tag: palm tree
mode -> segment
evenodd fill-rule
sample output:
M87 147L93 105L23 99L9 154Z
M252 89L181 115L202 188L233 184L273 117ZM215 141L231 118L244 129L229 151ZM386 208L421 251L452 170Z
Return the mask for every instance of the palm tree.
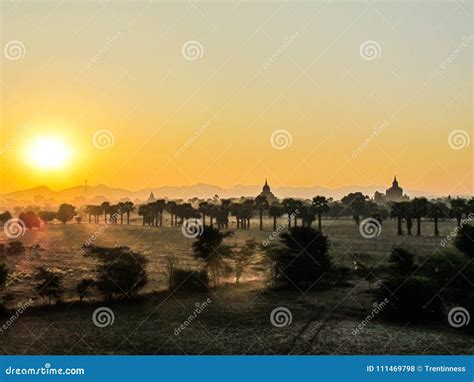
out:
M269 208L269 204L266 196L264 195L259 195L255 198L254 202L255 208L258 209L259 213L259 229L263 231L263 211L268 209Z
M134 203L130 201L128 201L124 203L123 209L127 216L127 225L131 224L130 223L130 216L131 212L133 212L135 208L134 205Z
M232 235L232 232L226 232L222 233L216 228L206 226L201 234L192 245L193 251L195 257L204 261L209 272L214 286L218 286L220 272L224 265L223 259L231 255L232 251L231 247L223 243L224 239Z
M161 227L163 224L163 212L166 206L166 202L164 199L160 199L155 202L155 209L156 211L159 216L159 226Z
M277 222L277 218L279 218L283 213L283 209L281 205L279 203L275 202L269 206L268 212L269 214L273 219L273 230L276 231Z
M138 211L138 215L143 217L143 225L148 224L149 222L149 220L150 208L148 204L142 204L144 205L140 205Z
M405 210L404 212L403 205L399 202L397 202L392 204L391 209L390 216L397 219L397 235L403 235L402 226L402 219L403 219L405 215Z
M318 229L321 230L321 225L322 227L321 220L322 214L328 212L329 210L329 202L333 199L327 199L326 197L322 196L315 196L312 200L312 206L317 214L318 218Z
M413 216L417 221L417 236L421 236L421 218L425 217L428 212L428 208L429 204L428 200L425 198L415 198L415 199L411 201L411 208Z
M116 207L116 213L120 214L120 224L123 225L123 216L125 213L125 203L121 202L119 202Z
M315 219L315 210L312 205L308 204L309 205L301 204L300 208L299 206L298 208L299 214L301 217L302 223L302 227L311 227L312 224ZM295 215L295 219L296 221L296 217Z
M242 204L242 219L244 226L245 230L250 228L250 221L253 216L254 210L254 201L250 199L246 199Z
M346 206L344 207L349 208L353 215L353 218L356 224L359 225L361 216L364 212L366 208L366 202L369 198L368 196L363 194L360 191L355 193L351 193L343 197L340 201Z
M400 202L407 228L407 233L410 237L412 234L412 228L413 224L412 217L412 212L411 203L407 201L402 201L404 202Z
M433 218L434 222L434 234L435 236L439 236L438 222L440 218L445 218L449 217L449 210L445 204L440 202L436 202L431 205L431 207L428 216Z
M107 214L109 213L110 207L110 203L108 202L103 202L101 205L101 209L104 215L105 224L106 222L107 224Z
M458 198L451 200L450 204L453 217L457 219L457 225L460 226L463 215L468 214L468 207L467 200L462 198Z
M296 208L296 200L292 198L284 198L282 202L283 209L286 214L287 214L288 218L288 227L290 230L291 226L291 216L294 216Z
M208 214L209 207L209 203L207 201L203 201L199 203L198 211L201 213L204 227L206 224L206 214Z

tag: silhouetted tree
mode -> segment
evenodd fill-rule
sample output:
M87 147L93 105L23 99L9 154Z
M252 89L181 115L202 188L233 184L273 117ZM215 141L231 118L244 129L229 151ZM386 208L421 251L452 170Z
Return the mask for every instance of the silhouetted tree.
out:
M147 273L145 269L148 259L140 253L132 251L129 247L116 247L110 248L91 245L83 247L86 252L86 256L89 256L98 259L100 263L97 267L98 278L95 284L97 288L104 296L107 300L111 299L116 295L130 298L135 298L148 281Z
M469 213L467 200L462 198L451 199L450 204L452 216L456 219L458 227L460 224L461 226L461 221L464 215L466 215Z
M64 292L62 286L62 275L55 271L44 267L36 267L36 273L34 277L38 283L35 287L36 292L42 297L48 297L48 305L51 306L52 299L55 298L57 302Z
M444 218L448 218L450 214L449 211L448 207L443 203L439 202L436 202L431 205L428 213L427 216L433 218L434 224L434 235L439 237L438 220Z
M221 232L216 228L208 226L205 226L201 235L197 237L196 241L192 245L193 251L195 257L204 261L207 269L210 274L214 286L219 285L219 276L224 264L224 259L230 256L232 253L231 247L223 243L225 238L232 236L233 232Z
M48 224L56 218L56 212L52 211L40 211L38 214L39 218L44 221L47 225Z
M398 219L397 220L397 235L403 235L402 226L402 221L405 215L405 212L403 206L400 202L396 202L391 205L390 217Z
M269 214L273 219L273 230L276 231L277 227L277 220L283 213L283 209L281 205L279 203L275 202L269 206L268 212Z
M19 218L25 224L26 228L30 229L35 228L40 228L40 220L36 214L32 211L29 211L25 213L20 213Z
M329 210L329 202L333 199L329 199L323 196L315 196L312 200L312 205L318 217L318 228L321 232L322 226L322 221L321 223L322 215L322 214L327 213Z
M356 193L351 193L343 197L341 201L344 206L352 211L353 219L358 226L360 222L360 218L364 213L366 201L370 198L368 196L363 194L360 192L354 192Z
M463 226L458 232L454 242L455 247L462 252L469 258L474 258L474 226L467 224Z
M415 198L415 199L411 201L411 208L413 216L417 221L417 236L421 236L421 219L426 216L428 212L429 204L428 200L425 198Z
M258 195L255 199L254 204L256 209L258 209L259 213L259 229L263 231L263 212L269 208L269 204L267 199L265 195Z
M60 205L58 211L56 215L56 218L64 224L73 219L73 217L77 214L75 210L75 207L69 204L65 203Z
M303 286L307 289L319 280L327 272L332 268L331 260L328 254L329 244L328 238L320 232L310 227L293 227L287 232L280 234L280 241L278 247L267 247L271 255L276 257L277 278L290 286L294 285Z
M83 279L77 284L76 289L77 292L81 303L84 298L85 298L89 296L90 291L93 287L95 282L93 279L88 278L84 279Z
M257 252L259 248L259 244L253 239L248 239L245 243L239 250L233 252L232 258L234 262L235 266L235 278L236 284L239 284L241 277L245 270L247 266L251 263Z
M397 275L409 275L413 271L415 267L414 262L415 255L412 253L402 248L398 248L393 249L390 255L389 262L393 264L394 274Z
M6 212L0 213L0 223L3 224L7 221L11 219L12 218L12 214L8 211L4 211Z

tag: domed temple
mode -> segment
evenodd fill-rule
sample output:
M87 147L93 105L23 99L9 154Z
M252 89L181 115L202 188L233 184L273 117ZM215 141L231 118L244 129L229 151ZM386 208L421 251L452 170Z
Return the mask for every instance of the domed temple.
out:
M278 200L275 195L271 192L270 186L268 184L267 180L265 180L265 183L262 189L262 192L258 195L260 196L264 196L266 197L269 204L274 203L272 202L277 202Z

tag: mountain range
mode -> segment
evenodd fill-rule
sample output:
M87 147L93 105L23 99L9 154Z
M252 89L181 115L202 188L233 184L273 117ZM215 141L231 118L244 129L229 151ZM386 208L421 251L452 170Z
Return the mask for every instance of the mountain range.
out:
M65 202L88 203L98 203L105 200L113 202L123 199L129 199L135 202L145 201L152 191L156 198L181 199L185 200L195 197L202 199L208 199L217 195L221 198L237 198L242 196L253 197L261 192L262 186L254 185L238 185L228 188L202 183L189 186L166 186L143 189L135 191L110 187L105 185L87 186L87 200L84 186L77 186L56 191L52 190L46 186L41 186L0 195L0 201L9 204L15 202L48 202L52 203ZM384 192L387 187L379 185L361 186L354 185L335 188L328 188L319 186L303 187L276 187L271 190L278 198L290 197L306 199L310 199L316 195L331 197L336 200L340 199L349 193L359 191L372 197L376 191ZM423 196L430 197L436 197L443 196L422 191L412 190L404 190L406 194L411 197Z

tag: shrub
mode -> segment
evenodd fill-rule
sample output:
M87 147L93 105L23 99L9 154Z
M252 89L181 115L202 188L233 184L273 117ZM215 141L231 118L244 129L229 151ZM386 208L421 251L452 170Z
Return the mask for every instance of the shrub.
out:
M440 291L440 295L448 301L457 302L464 300L466 292L470 291L474 282L474 263L459 252L452 248L446 248L427 259L420 271L435 284Z
M76 290L79 296L81 303L84 298L88 297L91 290L94 286L95 281L93 279L87 278L86 279L82 279L76 286Z
M171 290L176 291L199 292L203 292L208 291L209 279L208 274L205 270L197 271L188 270L180 269L174 269L171 285L172 286Z
M389 262L393 264L393 270L396 275L409 275L413 271L415 267L414 262L415 255L412 253L402 248L396 247L398 248L393 249L390 255Z
M417 322L426 322L438 319L443 317L442 301L437 294L439 290L429 279L420 277L411 277L407 279L403 277L394 277L388 280L385 280L377 291L377 297L380 302L387 298L390 303L380 312L387 320Z
M458 232L454 242L455 247L458 249L468 257L472 259L474 256L474 226L466 224L467 225L462 226Z
M6 253L9 254L20 254L25 252L25 250L26 250L21 241L11 241L6 248Z
M148 261L142 254L133 251L128 247L116 247L112 248L95 246L85 246L86 256L96 257L101 262L97 267L98 278L96 283L97 289L103 293L105 299L112 299L115 295L119 295L123 297L135 298L139 292L147 283L148 279L145 267Z
M38 283L35 287L36 292L42 297L48 297L48 305L52 306L51 305L52 299L55 298L57 302L63 294L62 281L62 276L56 271L44 267L40 267L36 269L35 279Z
M331 260L328 254L329 244L328 238L319 231L309 227L293 227L290 231L281 234L279 246L275 248L269 247L269 255L275 257L277 283L283 283L290 287L301 286L308 288L312 286L326 274L332 268Z

